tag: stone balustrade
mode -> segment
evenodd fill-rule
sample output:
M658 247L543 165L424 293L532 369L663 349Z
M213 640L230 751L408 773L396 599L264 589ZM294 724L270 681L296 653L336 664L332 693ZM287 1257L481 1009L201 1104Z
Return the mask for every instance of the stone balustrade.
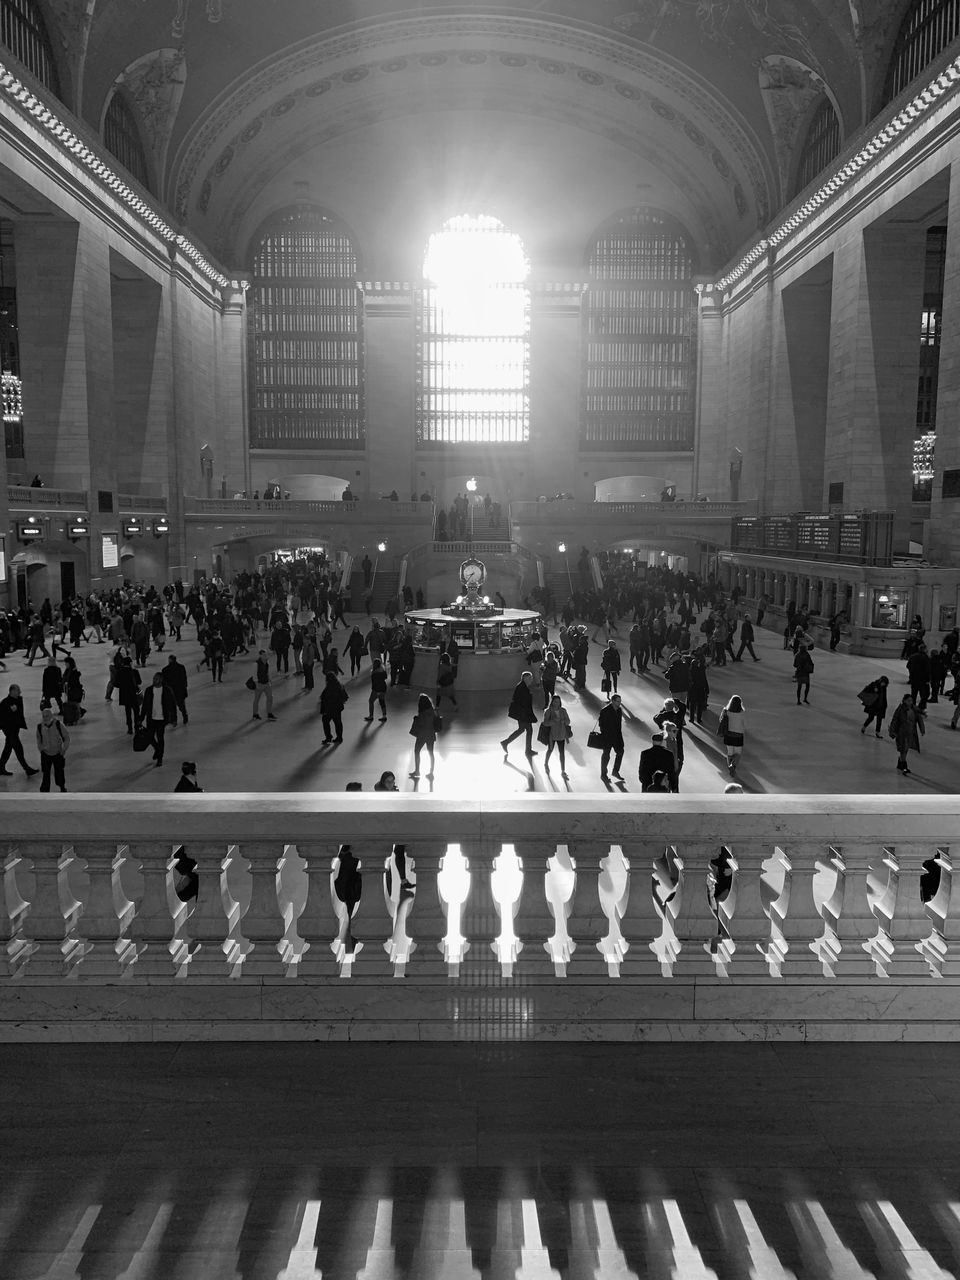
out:
M184 510L187 517L232 516L320 515L357 523L373 519L413 518L432 522L434 510L433 502L417 501L393 501L389 499L356 499L352 501L303 499L273 500L246 498L204 498L184 495Z
M960 865L953 839L960 817L958 800L835 797L530 796L502 802L391 795L82 796L0 800L5 893L0 919L0 1039L301 1038L918 1038L952 1038L960 1009ZM196 864L195 898L177 848Z
M29 486L7 485L8 506L13 510L26 509L30 510L47 508L56 509L66 508L86 512L88 503L88 496L86 491L42 487L36 488Z
M679 500L671 502L608 502L580 502L573 500L551 500L544 502L516 501L509 504L510 519L521 524L538 523L551 523L570 524L577 520L587 520L600 523L617 522L625 518L642 521L659 520L662 516L674 520L714 521L721 519L756 515L757 505L756 500L731 502L696 502Z

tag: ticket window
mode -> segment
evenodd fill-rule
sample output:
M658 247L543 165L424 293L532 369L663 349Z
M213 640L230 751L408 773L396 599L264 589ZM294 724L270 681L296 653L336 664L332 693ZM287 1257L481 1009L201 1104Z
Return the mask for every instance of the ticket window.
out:
M878 628L907 629L909 602L909 592L885 589L874 589L873 599L872 626Z

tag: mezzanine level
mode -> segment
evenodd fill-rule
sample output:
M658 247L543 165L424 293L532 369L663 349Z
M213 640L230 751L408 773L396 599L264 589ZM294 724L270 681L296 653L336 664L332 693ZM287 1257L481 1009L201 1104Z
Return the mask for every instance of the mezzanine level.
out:
M451 1039L951 1039L960 1010L960 885L955 844L960 802L950 799L813 796L660 797L530 796L510 801L369 795L297 795L109 796L91 795L0 800L5 859L0 1039L315 1038ZM197 864L198 898L183 904L174 893L173 850L182 843ZM360 866L339 857L348 844Z
M510 527L513 536L542 551L552 551L557 541L563 541L571 548L584 544L594 548L628 542L641 546L684 552L705 544L728 546L732 519L757 515L757 502L585 502L557 499L537 502L512 502L509 509Z

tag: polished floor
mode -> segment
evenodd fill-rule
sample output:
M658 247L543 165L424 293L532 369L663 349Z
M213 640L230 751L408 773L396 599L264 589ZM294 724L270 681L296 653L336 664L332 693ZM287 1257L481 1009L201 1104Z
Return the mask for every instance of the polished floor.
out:
M0 1275L6 1280L276 1280L549 1280L943 1280L960 1275L960 1045L433 1045L327 1044L116 1046L0 1046Z
M66 779L70 791L123 790L157 792L172 791L183 758L198 761L201 785L209 791L340 791L353 779L369 790L384 769L395 770L401 790L432 790L439 795L508 796L530 790L600 791L599 755L584 746L604 699L599 690L601 645L593 644L586 692L563 688L576 734L568 752L568 780L563 780L556 757L544 768L544 752L527 762L518 739L505 763L498 743L514 725L505 716L509 694L460 694L458 708L443 707L445 727L438 744L435 780L407 778L413 767L409 728L417 694L390 690L387 723L364 724L369 688L369 662L354 680L349 680L343 745L324 747L316 694L304 693L302 680L292 675L275 683L277 722L251 720L251 696L243 685L253 669L252 655L227 664L224 684L213 685L206 670L197 671L198 649L189 626L180 645L169 640L165 654L152 653L143 673L145 684L175 650L188 669L190 723L168 732L164 767L155 769L149 756L132 753L121 706L104 701L109 645L85 644L75 653L86 684L88 715L74 731ZM711 698L703 729L694 728L688 736L681 786L684 793L719 793L729 780L716 727L720 707L735 692L742 696L747 714L746 744L739 778L748 792L941 794L956 792L960 734L948 728L954 705L944 701L930 707L922 753L911 758L912 776L903 778L895 769L896 754L889 737L860 736L859 688L883 673L890 677L891 709L907 689L896 651L887 659L865 659L818 649L809 706L796 706L791 654L783 650L780 634L762 630L756 648L761 659L710 670ZM623 790L637 791L638 753L649 744L652 718L668 694L663 676L654 667L648 676L623 675L621 689L627 716ZM0 691L16 680L24 690L30 731L25 737L35 763L33 727L38 719L42 660L28 668L19 654L7 656L7 673L0 672ZM37 789L13 763L14 777L0 779L0 795Z

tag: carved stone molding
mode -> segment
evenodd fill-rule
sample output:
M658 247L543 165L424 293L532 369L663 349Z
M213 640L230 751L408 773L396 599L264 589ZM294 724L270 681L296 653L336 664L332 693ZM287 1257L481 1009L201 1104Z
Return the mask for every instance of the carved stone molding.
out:
M822 77L808 67L791 58L776 56L763 59L758 70L761 95L771 127L783 199L787 198L801 126L809 119L810 107L825 92L827 87Z
M184 50L176 48L161 48L144 55L125 69L116 81L124 86L134 102L145 140L153 152L157 172L162 174L170 139L185 87L187 70Z

